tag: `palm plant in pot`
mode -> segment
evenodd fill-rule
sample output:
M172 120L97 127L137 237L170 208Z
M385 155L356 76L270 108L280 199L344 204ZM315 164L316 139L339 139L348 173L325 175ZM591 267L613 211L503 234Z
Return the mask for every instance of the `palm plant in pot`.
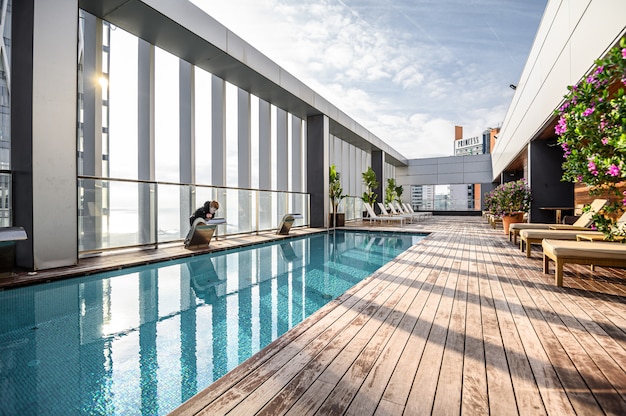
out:
M367 171L362 173L362 179L366 189L362 196L363 202L370 204L373 208L373 205L376 201L377 195L373 190L379 187L379 182L377 181L376 174L370 165L367 170Z
M516 222L521 222L523 219L523 215L529 211L531 202L531 191L525 179L503 183L490 192L485 199L489 201L489 208L492 213L502 218L504 231L508 236L508 229L510 224Z
M331 200L332 210L332 218L333 226L337 226L337 216L339 205L342 199L343 199L347 196L343 193L343 189L341 185L339 172L337 172L336 166L333 164L329 169L329 196Z

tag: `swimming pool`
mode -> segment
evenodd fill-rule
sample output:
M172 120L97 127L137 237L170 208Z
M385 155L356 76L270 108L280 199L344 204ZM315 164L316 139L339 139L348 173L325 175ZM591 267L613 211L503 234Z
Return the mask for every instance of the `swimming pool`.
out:
M420 240L424 235L337 231L233 250L143 266L62 281L13 289L0 292L0 415L147 415L166 414L219 378L333 299Z

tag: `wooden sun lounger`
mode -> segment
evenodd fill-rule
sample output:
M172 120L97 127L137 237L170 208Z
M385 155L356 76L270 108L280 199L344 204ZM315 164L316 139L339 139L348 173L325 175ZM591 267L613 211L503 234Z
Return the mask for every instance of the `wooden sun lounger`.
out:
M609 201L605 199L596 199L591 204L591 208L588 212L584 213L572 224L529 223L521 223L511 224L509 228L509 241L513 241L513 244L517 244L517 238L522 230L531 229L535 230L540 229L544 230L549 229L574 230L587 229L590 227L593 221L593 214L603 208ZM539 244L542 241L538 241Z
M601 242L556 240L544 239L542 243L543 251L543 270L544 274L549 274L549 261L552 260L555 264L555 284L559 287L563 285L563 266L568 263L581 264L585 265L611 267L626 267L626 244L615 242Z
M531 257L531 244L541 244L544 239L563 240L569 240L576 241L578 234L585 231L589 232L592 230L588 228L578 228L576 229L565 229L561 230L543 229L525 229L520 231L520 239L519 243L521 252L525 249L526 257Z

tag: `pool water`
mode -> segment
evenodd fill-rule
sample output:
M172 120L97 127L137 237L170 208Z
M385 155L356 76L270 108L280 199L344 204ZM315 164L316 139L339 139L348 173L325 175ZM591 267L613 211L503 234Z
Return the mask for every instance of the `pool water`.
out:
M337 231L233 250L9 290L0 292L0 415L155 415L168 413L219 378L336 297L420 240L424 235Z

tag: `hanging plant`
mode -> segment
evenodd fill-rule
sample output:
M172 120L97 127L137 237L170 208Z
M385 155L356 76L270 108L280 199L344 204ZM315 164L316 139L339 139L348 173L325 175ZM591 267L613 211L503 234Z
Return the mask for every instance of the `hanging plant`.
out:
M618 47L612 48L605 57L596 61L591 73L577 84L569 87L563 103L555 112L559 119L555 131L564 153L563 180L584 184L589 187L591 195L608 194L612 202L602 211L594 215L594 223L597 229L603 231L608 239L613 239L617 235L626 235L626 230L615 228L615 217L626 209L626 193L622 195L619 190L619 185L626 180L626 96L624 90L626 83L626 38L622 38Z

